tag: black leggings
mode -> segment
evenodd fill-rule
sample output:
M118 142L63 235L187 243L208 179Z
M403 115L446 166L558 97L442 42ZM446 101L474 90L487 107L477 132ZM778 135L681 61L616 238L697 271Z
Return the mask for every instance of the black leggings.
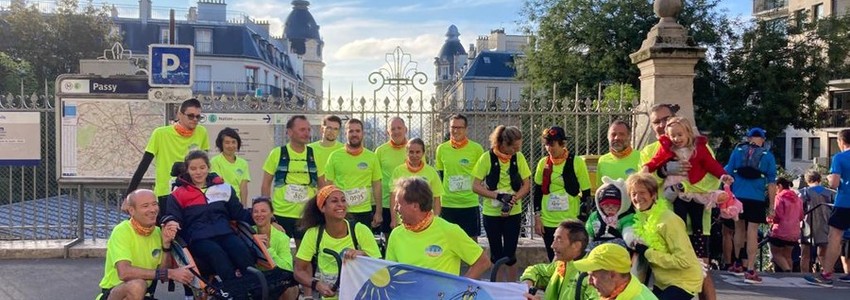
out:
M235 278L235 271L239 270L243 275L247 267L254 265L253 257L247 245L243 242L233 233L223 235L194 241L189 245L189 249L196 261L201 272L205 276L211 272L217 275L223 280Z
M696 236L703 236L703 217L705 206L695 201L684 201L680 199L676 199L673 203L674 212L686 223L689 216L691 220L691 235Z
M543 229L544 233L543 234L543 238L545 246L546 252L550 262L552 262L554 257L554 252L552 248L552 243L554 240L554 233L556 229L556 227L545 227L544 225Z
M655 285L653 292L659 300L690 300L694 298L694 295L677 286L670 286L663 290L656 286Z
M516 262L516 252L521 224L521 214L518 214L506 217L483 216L483 221L490 248L490 256L491 262L495 262L503 257L508 257L510 260L505 264L512 267Z

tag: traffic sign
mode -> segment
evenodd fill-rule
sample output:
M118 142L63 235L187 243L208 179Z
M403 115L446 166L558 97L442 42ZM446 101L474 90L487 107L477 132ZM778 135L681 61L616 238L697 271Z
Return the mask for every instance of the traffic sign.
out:
M194 82L194 63L193 59L194 53L194 48L190 45L179 45L153 44L149 46L149 55L148 60L150 65L149 80L150 87L191 87Z

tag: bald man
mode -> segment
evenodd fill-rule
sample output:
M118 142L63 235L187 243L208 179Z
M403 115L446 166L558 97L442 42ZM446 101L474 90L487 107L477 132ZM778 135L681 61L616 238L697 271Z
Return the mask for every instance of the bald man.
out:
M377 147L375 150L380 166L382 177L382 214L383 220L380 229L387 237L392 230L390 227L391 219L390 195L394 185L392 178L393 173L396 168L404 164L407 157L407 149L406 149L408 129L403 119L399 117L392 117L387 124L387 135L391 138L387 142Z
M120 223L114 227L107 243L107 250L104 271L104 276L99 285L102 289L102 293L97 299L144 299L146 294L153 295L152 280L158 280L162 281L171 280L186 284L192 281L193 277L188 268L192 266L172 269L167 268L171 260L167 259L171 244L178 230L177 225L167 226L161 230L156 225L159 208L156 195L152 190L140 189L130 193L122 204L122 210L129 214L130 218Z

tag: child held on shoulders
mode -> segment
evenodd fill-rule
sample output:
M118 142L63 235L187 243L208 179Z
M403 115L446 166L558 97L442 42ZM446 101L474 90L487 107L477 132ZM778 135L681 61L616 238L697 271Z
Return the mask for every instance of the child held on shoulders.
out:
M663 196L673 204L674 212L684 220L690 217L693 234L698 236L703 232L702 221L704 210L710 210L719 203L723 203L731 198L728 191L718 190L720 180L727 185L731 185L734 180L714 158L708 146L708 140L705 136L697 135L691 122L687 119L680 117L674 117L667 121L664 135L658 137L661 146L655 156L643 166L643 172L655 172L669 162L674 161L687 161L691 165L686 174L668 174L663 183Z

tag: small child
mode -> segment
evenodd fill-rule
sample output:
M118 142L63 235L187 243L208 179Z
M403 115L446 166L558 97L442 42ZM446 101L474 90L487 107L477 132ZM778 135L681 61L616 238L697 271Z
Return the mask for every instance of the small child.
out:
M803 219L803 202L792 188L793 184L790 180L783 178L777 178L776 184L777 188L777 192L774 203L774 216L766 221L771 224L771 229L769 233L769 238L771 254L776 267L778 267L777 272L791 272L793 267L792 256L792 251L797 242L800 238L800 224Z
M719 184L711 184L712 180L706 180L708 175L721 180L724 184L731 185L734 180L714 158L707 144L707 137L696 134L690 121L680 117L674 117L667 121L664 135L659 138L661 146L654 157L642 167L644 172L655 172L670 161L686 161L690 163L690 168L686 175L668 174L664 181L663 187L664 197L673 203L674 212L684 220L690 215L693 235L700 235L703 230L702 225L703 211L714 207L718 203L722 203L730 199L726 191L718 190ZM704 180L710 184L703 184Z
M634 211L628 198L625 188L625 184L623 180L614 180L604 175L601 180L603 183L597 190L595 198L597 210L592 212L588 219L586 226L589 236L590 242L588 248L589 250L600 244L608 242L617 243L625 247L633 242L635 238L632 227L634 223Z

